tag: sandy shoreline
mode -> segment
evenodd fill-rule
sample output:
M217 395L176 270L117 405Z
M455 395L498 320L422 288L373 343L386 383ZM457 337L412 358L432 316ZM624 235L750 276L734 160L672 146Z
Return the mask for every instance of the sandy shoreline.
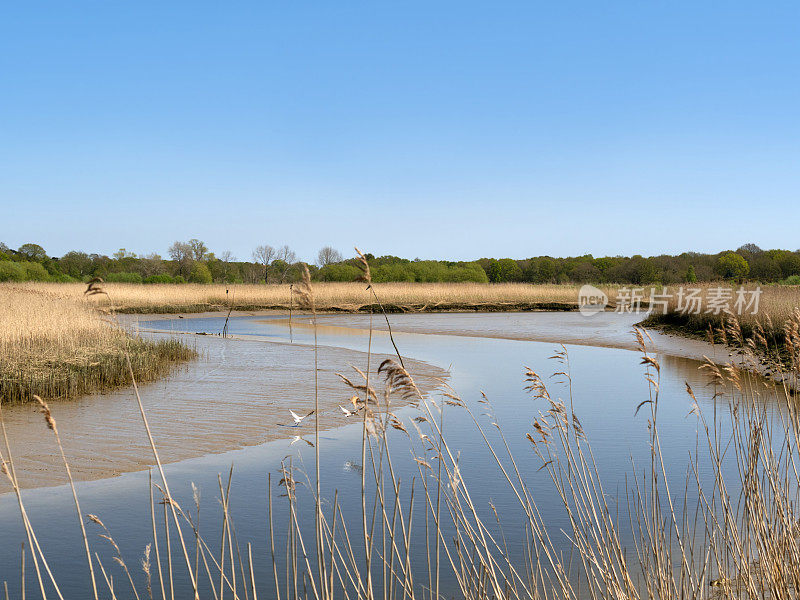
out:
M140 386L141 396L162 462L169 463L300 435L314 434L312 418L297 428L288 426L292 423L289 408L303 415L314 407L314 348L309 346L252 339L224 339L213 336L194 336L193 340L201 357L162 380ZM152 467L153 459L132 389L126 388L103 394L90 395L74 400L50 403L75 480L97 480ZM4 406L3 413L20 485L25 488L59 485L67 482L57 446L41 415L33 404ZM350 365L366 370L366 353L341 348L319 347L319 390L321 427L327 430L351 423L338 407L347 404L352 394L335 373L340 372L356 381L358 376ZM436 378L447 378L444 369L403 357L422 390L429 390L438 385ZM373 355L371 363L374 381L380 380L375 370L385 356ZM0 483L0 494L11 490L4 477Z
M512 330L503 321L513 320L513 315L498 313L478 315L467 313L451 316L446 326L431 319L426 323L425 318L416 317L415 322L404 322L404 315L393 315L391 322L392 332L399 333L480 337L571 345L580 345L635 350L639 349L632 329L645 318L645 314L621 314L606 312L587 317L577 312L557 312L553 313L535 313L536 328L528 328L524 325ZM651 353L705 362L706 358L719 365L731 363L777 382L781 381L778 375L772 372L772 367L733 347L710 343L705 340L646 327L649 338L645 338L646 347ZM333 317L320 316L319 325L327 329L340 328L355 329L363 331L368 327L368 317L361 315L345 315ZM374 319L373 328L380 331L388 331L384 320ZM486 321L497 320L502 324L494 329ZM304 326L301 322L294 327ZM480 329L476 326L480 319Z

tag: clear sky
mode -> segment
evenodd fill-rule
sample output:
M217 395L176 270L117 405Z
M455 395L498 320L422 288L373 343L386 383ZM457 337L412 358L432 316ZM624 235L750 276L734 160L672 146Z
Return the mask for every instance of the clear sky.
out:
M198 237L218 252L228 249L244 260L256 244L289 245L307 260L323 245L410 257L467 259L488 256L647 254L724 250L750 241L765 247L800 248L800 3L663 1L595 2L306 2L5 2L0 10L0 240L13 247L33 240L55 256L72 249L110 253L118 248L165 253L172 240Z

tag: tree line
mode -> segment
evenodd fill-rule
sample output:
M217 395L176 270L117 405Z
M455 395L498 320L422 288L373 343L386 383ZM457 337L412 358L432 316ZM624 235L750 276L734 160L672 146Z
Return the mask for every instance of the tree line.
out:
M468 282L485 283L522 282L542 284L571 283L614 283L640 285L690 283L723 279L800 285L800 251L778 250L763 250L754 244L745 244L737 249L711 254L687 252L678 255L594 257L590 254L576 257L483 258L473 261L440 261L366 255L374 282ZM212 252L202 240L192 239L187 241L176 241L167 249L166 258L156 253L139 255L122 248L110 256L74 250L58 257L48 255L42 245L27 243L14 250L0 242L0 281L84 281L99 276L107 281L135 283L290 283L301 279L303 265L289 246L258 245L247 260L238 260L230 251ZM334 248L326 246L319 250L314 265L308 265L313 279L319 281L343 282L357 280L362 274L357 258L346 258Z

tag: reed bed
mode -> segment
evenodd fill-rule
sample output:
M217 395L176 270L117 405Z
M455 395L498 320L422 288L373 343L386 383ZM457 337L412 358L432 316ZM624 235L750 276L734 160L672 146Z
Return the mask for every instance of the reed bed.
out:
M375 294L365 293L366 284L362 282L342 283L314 283L317 311L365 311L426 311L467 310L483 311L500 310L575 310L578 306L579 285L505 283L501 284L455 283L394 283L370 284ZM109 291L118 312L139 313L168 313L228 310L232 307L241 310L285 310L298 307L291 291L299 284L244 284L230 285L216 284L150 285L115 283L105 283L104 288ZM800 304L800 286L767 285L762 287L758 315L743 314L739 317L743 328L748 329L760 316L769 315L776 327L781 328ZM0 289L7 287L30 290L75 300L83 298L84 284L27 282L0 285ZM597 287L607 295L610 311L616 308L621 290L636 288L631 285L606 284ZM734 289L738 287L730 282L685 284L684 288L699 288L705 298L710 289L720 287ZM651 287L658 295L664 291L662 286L639 286L643 309L647 308ZM665 291L670 295L669 312L675 312L679 286L668 286ZM97 295L89 299L99 307L107 308L111 305L107 296ZM707 324L713 320L717 326L720 321L719 315L700 314L700 318Z
M31 401L35 394L45 399L68 398L121 385L130 384L132 380L125 353L129 356L134 376L141 381L152 380L166 373L176 364L194 356L194 352L177 340L153 341L130 335L80 296L67 298L50 290L11 286L0 286L0 402Z
M761 287L758 305L739 311L735 306L737 286L733 286L729 283L703 283L685 287L699 288L701 297L707 299L714 289L720 287L732 289L733 293L730 304L732 314L722 311L708 312L705 307L699 312L687 311L685 299L683 305L684 311L679 304L678 296L673 293L670 297L666 311L660 309L647 317L641 324L647 327L664 327L685 335L697 336L723 343L728 343L725 324L733 315L746 338L761 334L772 341L770 355L790 359L791 352L787 352L786 342L791 340L791 329L794 325L800 304L800 286L770 285ZM745 285L745 291L752 291L756 289L754 285ZM747 295L746 302L751 298Z
M798 471L800 460L800 411L789 390L800 374L800 361L794 360L782 383L767 385L736 364L704 364L710 387L696 392L686 385L699 433L684 465L665 464L659 422L660 363L645 347L646 332L638 329L636 335L649 392L638 407L646 416L651 459L631 468L628 488L620 503L612 505L573 402L569 356L563 347L552 356L554 372L570 389L563 399L549 394L547 377L521 367L523 393L531 395L531 426L525 443L559 497L565 528L556 533L537 505L537 492L494 419L489 397L463 399L449 387L432 396L421 393L410 374L399 361L387 360L380 366L381 379L342 380L355 395L362 419L361 518L346 517L337 495L321 499L319 462L321 438L315 435L315 469L296 470L289 458L270 480L265 514L270 574L264 579L255 577L253 550L249 539L237 537L231 506L230 476L219 479L219 521L209 528L223 533L212 541L199 526L199 493L181 507L170 491L137 389L136 394L159 477L151 487L151 522L141 524L153 537L142 551L141 568L124 556L98 514L87 516L112 555L104 561L84 532L87 582L91 578L94 597L171 598L176 586L190 590L181 597L232 599L431 599L627 599L796 598L800 584L800 529ZM493 485L508 486L520 516L513 521L474 502L467 466L459 464L459 449L449 444L445 424L452 411L464 411L474 425L477 441L496 466ZM57 582L38 539L17 485L11 452L6 439L0 469L15 488L38 591L58 590ZM745 337L737 320L725 322L723 334L755 362L758 348L772 343L764 336ZM411 428L391 414L392 398L414 401L418 411ZM418 472L413 481L400 481L394 465L409 452ZM800 357L800 313L788 316L789 348ZM502 531L502 524L525 534L525 545L509 549ZM705 415L695 394L714 394L714 413ZM301 297L306 308L315 308L315 296L305 284ZM45 424L56 434L58 416L45 407ZM675 468L685 483L680 490L667 485ZM553 536L565 536L573 550L566 556ZM445 576L455 581L455 593L442 587ZM85 519L75 495L78 518Z
M453 283L385 283L372 285L386 311L481 310L570 309L577 307L579 285L535 285L515 283L497 284ZM212 284L208 285L192 284L177 285L161 284L148 285L113 283L105 283L105 287L113 298L117 311L132 313L167 313L224 310L232 306L240 310L290 309L297 306L296 300L292 300L292 289L297 286L284 285L244 284L230 285ZM373 296L365 293L366 283L355 282L351 283L314 283L317 310L354 312L380 309ZM82 284L31 283L14 286L74 299L80 298L85 288ZM98 296L93 299L100 307L108 305L108 298Z

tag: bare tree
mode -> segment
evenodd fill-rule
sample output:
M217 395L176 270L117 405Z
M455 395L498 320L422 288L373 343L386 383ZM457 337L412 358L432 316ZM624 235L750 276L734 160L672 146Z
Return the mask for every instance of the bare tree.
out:
M226 250L222 252L221 251L219 259L222 263L222 268L224 279L227 283L231 272L231 267L230 263L236 261L236 257L235 257L230 250Z
M264 266L264 279L265 283L268 283L269 266L274 261L277 256L276 250L272 246L265 244L257 247L252 254L253 260L258 263Z
M741 254L743 253L747 254L756 255L761 254L763 251L759 246L754 243L747 243L738 248L737 252Z
M169 247L168 252L171 259L176 261L180 261L187 257L191 255L191 248L187 243L176 241Z
M281 283L284 282L289 271L295 263L297 259L296 254L288 245L283 245L277 252L277 257L273 264L276 270L279 274Z
M176 241L169 247L168 252L172 260L177 263L179 274L184 277L187 277L191 270L192 265L194 261L193 257L194 255L192 247L189 243Z
M278 259L290 264L294 264L296 261L296 254L288 245L284 245L278 249L277 254Z
M190 246L192 254L192 258L197 261L200 261L205 259L208 252L208 248L205 243L195 238L189 240L188 245Z
M263 271L258 265L247 262L240 265L240 270L243 280L249 283L257 283L263 279Z
M142 274L146 277L153 275L157 275L163 272L163 261L161 256L156 253L151 253L140 258Z
M343 260L342 254L337 250L328 245L319 250L317 260L317 265L321 268L329 264L340 262Z

